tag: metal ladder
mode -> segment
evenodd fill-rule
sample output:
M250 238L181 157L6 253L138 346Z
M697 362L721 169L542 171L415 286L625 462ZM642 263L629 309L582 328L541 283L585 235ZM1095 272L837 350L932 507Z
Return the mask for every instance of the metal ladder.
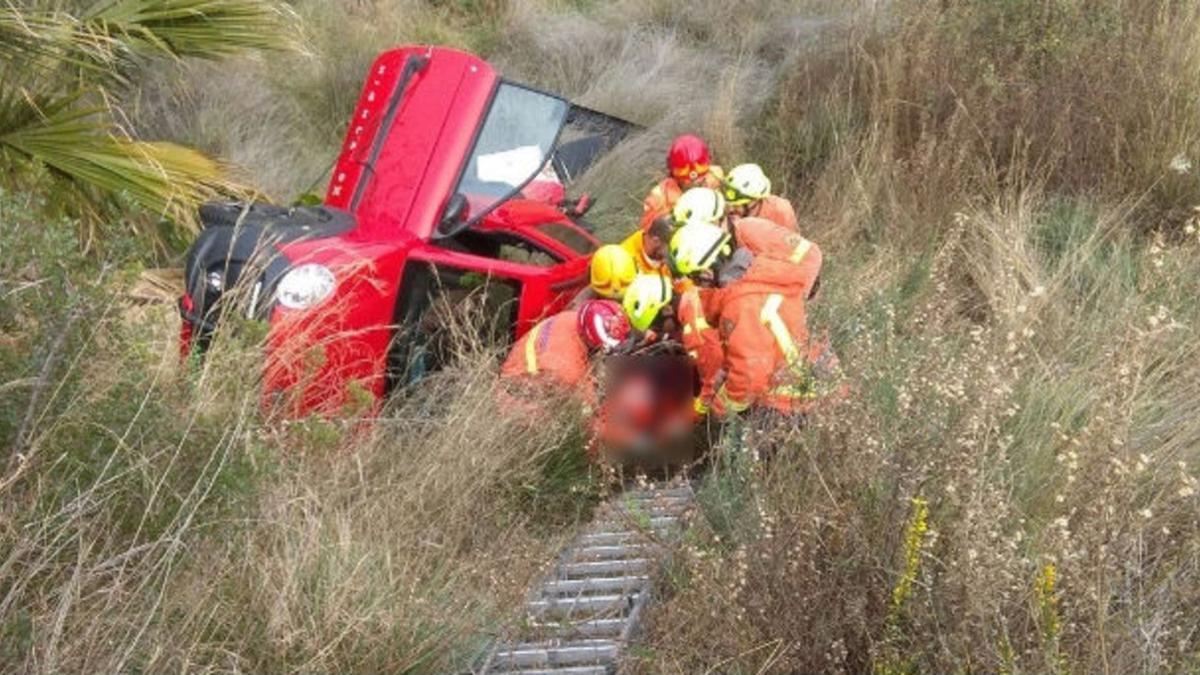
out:
M600 506L592 523L564 550L550 574L533 590L525 607L525 620L514 636L493 647L480 673L521 673L527 675L601 675L615 672L622 648L634 635L651 594L651 577L666 550L664 543L680 533L695 497L690 483L678 480L622 492Z

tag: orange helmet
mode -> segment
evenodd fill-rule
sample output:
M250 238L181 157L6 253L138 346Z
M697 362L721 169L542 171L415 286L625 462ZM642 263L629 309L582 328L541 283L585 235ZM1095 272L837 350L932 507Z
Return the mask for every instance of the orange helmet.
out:
M592 300L583 304L578 313L580 332L589 348L609 350L619 345L630 334L630 322L622 306L611 300Z
M708 173L710 164L710 153L707 144L697 136L689 134L685 134L674 139L669 148L667 158L668 170L673 178L693 183Z

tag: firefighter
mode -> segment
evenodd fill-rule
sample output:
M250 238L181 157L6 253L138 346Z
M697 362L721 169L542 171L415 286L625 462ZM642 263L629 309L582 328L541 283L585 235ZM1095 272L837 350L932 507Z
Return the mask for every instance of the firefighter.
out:
M644 333L648 331L665 308L670 305L672 298L672 283L670 277L655 273L638 275L628 288L624 296L623 307L634 330Z
M697 399L696 414L703 415L707 408L699 402L710 400L714 392L712 386L722 364L723 351L717 331L707 323L704 315L702 296L708 293L710 289L697 286L688 277L671 269L676 278L675 287L678 300L675 310L681 344L696 366L702 389ZM719 191L704 187L696 187L685 192L676 203L672 215L677 224L702 222L718 227L725 227L725 200ZM668 267L672 266L673 262L668 254Z
M710 399L697 401L697 412L706 412L710 404L713 413L721 417L743 412L754 406L790 416L807 411L814 397L809 359L805 304L807 292L804 276L797 273L797 264L779 256L755 254L745 247L733 248L738 243L731 233L709 223L688 223L677 231L671 241L671 259L678 272L691 277L716 270L711 278L717 286L702 297L704 319L718 330L723 351L720 371L725 376L718 386L715 378L706 385L713 391ZM811 245L809 251L820 250Z
M630 334L630 322L621 305L611 300L591 300L576 309L569 309L542 320L516 342L501 368L501 377L510 400L515 399L518 405L525 404L531 412L538 408L537 404L527 405L538 395L576 397L587 406L594 407L596 396L590 376L591 357L596 354L608 352L618 347Z
M749 263L751 257L763 257L788 263L794 267L795 280L801 284L806 298L815 293L823 261L822 252L816 244L793 230L789 230L766 218L748 216L731 220L729 226L735 250L743 250L751 255L748 259L744 253L733 257L726 266L725 275Z
M737 200L744 200L740 192L726 189L724 196L721 192L705 188L693 188L685 193L676 204L673 214L676 224L701 222L721 226L731 233L738 247L745 248L755 255L765 255L804 264L803 274L807 285L814 289L821 264L821 253L812 242L801 236L795 227L790 228L766 217L767 214L790 213L793 224L795 220L790 204L780 198L778 202L786 206L759 211L759 215L750 215L752 209L746 209L747 202L735 207L724 197L731 194ZM739 177L753 177L755 172L743 170ZM759 204L776 203L764 198ZM755 165L739 165L738 169ZM759 194L769 192L769 186Z
M800 291L807 298L815 291L822 262L821 251L814 244L800 235L764 218L751 216L735 219L725 218L725 200L719 192L703 188L692 188L676 204L674 215L677 221L706 224L727 233L730 251L719 266L715 265L720 247L710 252L714 262L695 272L695 276L704 277L707 288L683 281L675 283L678 297L677 319L681 327L681 343L694 361L700 378L701 390L696 409L698 415L704 414L715 392L713 387L724 362L724 353L717 327L709 323L703 309L706 299L721 282L744 273L756 256L788 263L787 267L779 267L779 273L793 276L791 281L800 284ZM690 275L673 269L675 276L685 279ZM718 268L725 279L718 279L713 273ZM668 255L668 265L674 267L673 255ZM703 257L704 251L698 251L693 254Z
M619 301L623 299L626 290L636 277L638 269L634 258L622 245L608 244L597 249L590 260L590 284L576 295L570 306L576 309L589 300L604 299Z
M713 224L721 224L725 221L726 209L726 203L721 193L717 190L704 187L696 187L688 190L678 199L673 208L671 214L675 224L680 226L688 222L707 222Z
M667 166L669 175L653 188L643 202L643 212L640 222L642 229L647 228L658 217L670 214L676 202L685 191L691 188L700 186L715 189L721 187L722 170L719 166L711 164L709 147L702 139L694 135L686 134L678 137L671 143L667 155Z
M638 274L658 274L670 278L670 270L666 260L667 248L674 229L670 216L662 216L653 220L647 228L636 231L624 240L620 245L633 259Z
M796 214L792 205L787 199L771 194L771 182L758 164L742 164L733 168L724 179L722 190L730 215L737 217L755 216L770 220L794 232L799 232Z
M790 230L768 219L757 216L746 216L738 218L726 217L726 201L719 192L705 188L693 188L683 195L676 205L673 214L676 223L703 223L723 228L731 235L734 249L745 249L749 254L774 258L795 264L808 292L815 292L822 263L822 254L817 246L794 230ZM682 297L686 289L677 283L676 292ZM740 254L732 263L736 264L747 259ZM668 268L673 264L668 254Z

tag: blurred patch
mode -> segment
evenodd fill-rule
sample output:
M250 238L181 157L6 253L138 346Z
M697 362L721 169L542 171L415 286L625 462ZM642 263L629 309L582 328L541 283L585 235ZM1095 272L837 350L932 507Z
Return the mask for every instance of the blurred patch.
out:
M601 450L612 459L667 463L690 460L692 452L693 402L696 390L696 375L692 362L685 356L677 355L615 357L606 362L603 383L604 394L597 420L597 436Z

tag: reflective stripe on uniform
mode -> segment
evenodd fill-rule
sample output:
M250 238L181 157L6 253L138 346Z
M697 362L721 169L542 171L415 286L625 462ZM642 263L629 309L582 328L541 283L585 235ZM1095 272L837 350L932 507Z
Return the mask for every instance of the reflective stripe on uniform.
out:
M800 353L787 327L779 313L779 309L783 301L783 295L775 293L769 295L760 313L760 319L768 328L774 337L789 365L793 363L800 358Z
M725 386L723 384L716 395L727 411L738 412L743 412L749 408L749 404L736 401L730 397Z
M538 345L540 339L544 342L549 337L548 325L549 321L537 324L526 336L525 352L526 372L531 375L536 375L539 371L539 366L537 356L538 351L545 345Z
M683 335L690 335L694 332L697 333L710 329L709 325L703 316L699 316L691 322L684 325L683 330Z
M807 369L803 357L790 332L779 313L779 309L783 301L783 295L770 293L760 313L760 319L770 330L786 360L788 368L803 381L807 380Z
M812 242L800 236L800 242L793 250L789 257L789 261L793 263L799 263L812 247Z

